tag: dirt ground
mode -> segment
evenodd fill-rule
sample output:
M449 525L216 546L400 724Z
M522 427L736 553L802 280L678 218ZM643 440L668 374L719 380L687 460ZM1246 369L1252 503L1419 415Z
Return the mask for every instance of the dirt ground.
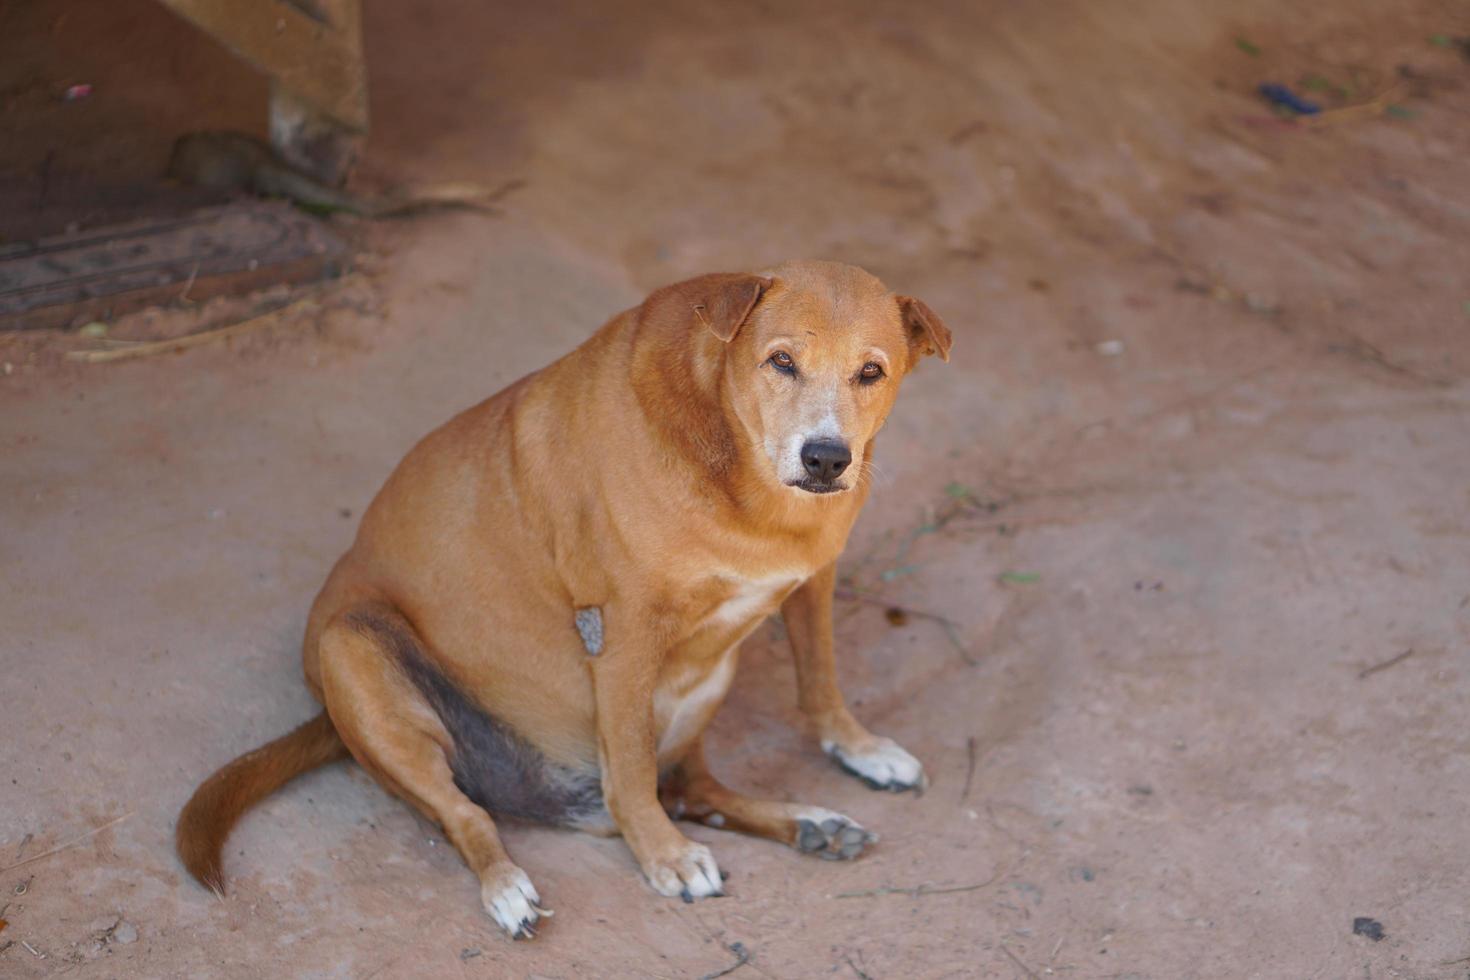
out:
M433 180L526 181L498 217L442 215L347 229L366 246L356 273L276 326L230 344L109 365L64 360L72 335L0 339L0 975L7 977L699 977L729 975L739 978L1466 978L1470 964L1470 126L1470 62L1452 42L1470 32L1463 3L1120 2L853 4L749 2L476 4L367 4L374 129L357 186ZM834 769L799 730L792 670L777 621L757 630L711 740L716 770L734 786L845 810L883 835L870 857L838 865L707 828L690 828L731 873L728 898L685 906L653 894L620 841L510 825L504 837L557 916L534 942L510 944L479 909L477 885L439 834L345 764L306 777L250 815L230 842L231 896L219 902L185 877L169 846L177 808L215 766L310 716L296 649L309 601L392 463L427 429L567 349L653 286L703 271L759 268L787 256L853 260L941 311L956 331L955 357L914 377L879 445L883 477L848 548L838 627L845 687L860 717L924 759L934 783L923 798L874 794ZM143 1L12 5L4 99L7 234L86 217L85 188L106 185L121 210L151 200L169 141L188 125L260 125L261 84ZM1310 130L1277 121L1253 94L1261 81L1294 83L1336 109ZM88 105L48 102L57 84L97 82ZM207 309L129 317L123 336ZM1353 934L1358 916L1381 923L1382 939Z

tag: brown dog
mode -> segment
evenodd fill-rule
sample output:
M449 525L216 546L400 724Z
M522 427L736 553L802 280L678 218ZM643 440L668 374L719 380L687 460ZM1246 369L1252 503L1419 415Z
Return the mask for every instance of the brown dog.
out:
M230 763L200 786L178 820L177 850L191 874L222 893L221 849L232 824L248 807L303 771L350 754L383 785L439 824L481 880L484 907L511 936L533 935L541 901L528 878L507 856L489 813L622 834L655 890L688 900L721 893L723 880L710 851L677 831L671 816L766 837L827 857L853 857L875 839L851 819L818 807L748 798L717 783L705 765L701 735L729 688L741 639L779 606L795 652L800 702L826 752L873 787L900 790L922 786L922 766L893 741L870 734L849 714L836 684L831 627L835 564L866 496L874 438L895 402L901 380L925 353L948 358L951 333L925 303L894 294L860 268L802 261L762 274L710 274L658 290L561 359L451 420L409 452L366 512L356 542L333 570L310 612L304 644L305 680L326 711L301 728Z

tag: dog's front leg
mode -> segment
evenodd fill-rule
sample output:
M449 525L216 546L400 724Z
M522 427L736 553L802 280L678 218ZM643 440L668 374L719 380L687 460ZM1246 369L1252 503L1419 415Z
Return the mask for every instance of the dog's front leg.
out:
M612 818L632 850L650 884L664 896L680 896L686 901L723 893L721 874L709 849L688 839L675 827L658 799L657 736L652 702L660 658L658 651L619 639L615 620L607 648L592 660L598 744L603 795Z
M835 562L818 571L787 598L781 609L795 657L800 708L813 723L824 751L872 788L899 791L924 788L925 778L920 762L891 739L871 734L849 713L837 682L833 641L832 608L836 577Z

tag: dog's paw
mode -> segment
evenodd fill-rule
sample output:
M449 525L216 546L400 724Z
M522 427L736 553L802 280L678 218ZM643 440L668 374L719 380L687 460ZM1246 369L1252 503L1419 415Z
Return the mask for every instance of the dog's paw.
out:
M827 860L846 860L855 858L861 854L866 847L877 842L878 837L841 813L811 806L798 815L796 823L797 831L795 846L800 852L814 854Z
M541 916L551 916L551 912L540 907L539 895L526 874L518 867L507 864L504 869L482 880L482 900L484 908L507 933L512 939L535 938L535 925Z
M670 897L680 897L686 902L692 902L696 899L723 895L723 879L711 852L707 847L687 840L682 850L669 857L649 861L642 868L651 886L661 894Z
M920 762L890 738L876 737L861 750L852 750L828 741L823 741L823 749L846 770L860 779L872 789L900 792L912 789L921 794L928 783Z

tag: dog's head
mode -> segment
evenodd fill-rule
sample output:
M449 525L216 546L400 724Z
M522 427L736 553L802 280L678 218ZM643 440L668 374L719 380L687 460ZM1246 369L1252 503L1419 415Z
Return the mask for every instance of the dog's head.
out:
M760 275L709 275L661 291L691 310L696 322L725 344L720 393L738 422L735 438L744 438L766 476L774 483L798 494L831 494L853 489L862 478L866 449L892 409L901 381L924 355L935 354L948 361L952 333L923 301L891 293L877 278L854 266L825 262L792 262Z

